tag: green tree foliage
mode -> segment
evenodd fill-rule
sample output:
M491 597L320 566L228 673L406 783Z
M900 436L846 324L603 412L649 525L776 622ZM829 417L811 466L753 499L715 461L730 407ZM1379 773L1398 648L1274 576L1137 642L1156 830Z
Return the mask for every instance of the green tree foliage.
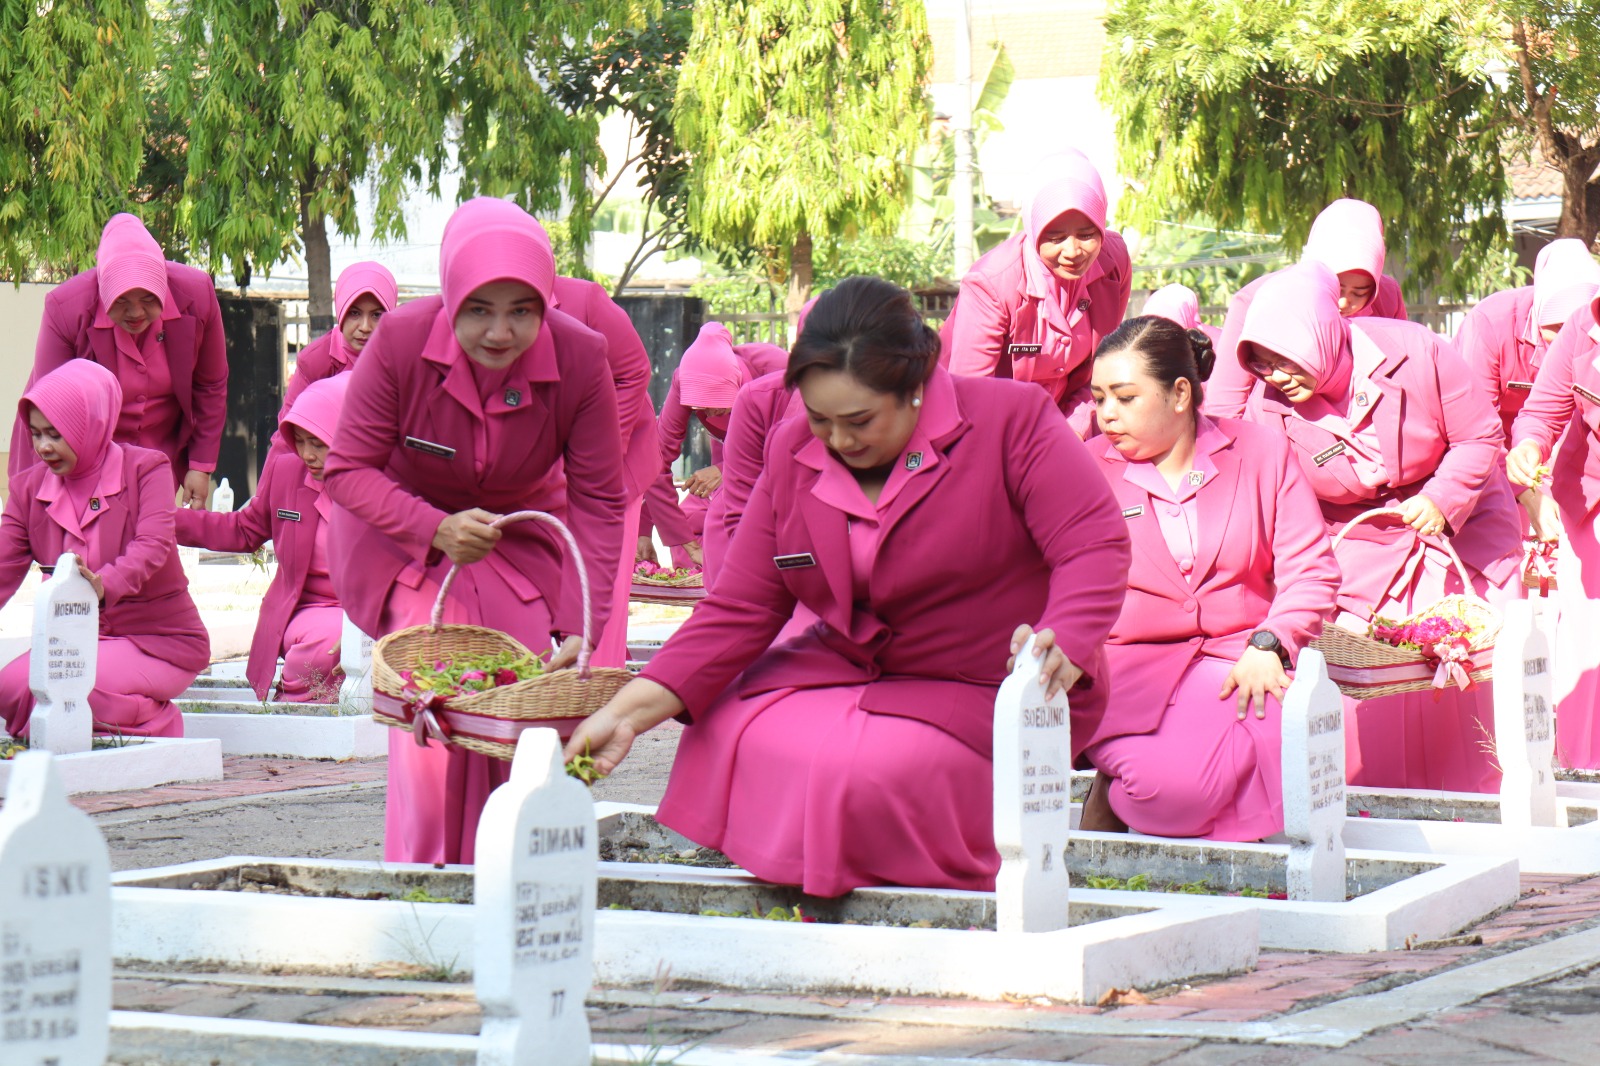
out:
M1502 91L1483 64L1484 10L1450 0L1114 0L1109 15L1100 93L1116 116L1121 169L1137 183L1118 209L1123 221L1142 228L1160 219L1183 221L1201 215L1223 228L1282 233L1290 252L1299 253L1315 215L1332 199L1347 195L1372 202L1387 220L1391 256L1413 296L1428 282L1458 293L1470 287L1488 264L1503 265L1509 238L1500 212L1507 181L1500 153L1507 124Z
M403 196L420 188L437 194L439 174L454 158L462 170L461 195L511 196L531 210L552 210L583 195L583 163L598 136L594 114L569 115L552 100L539 75L574 42L617 20L639 17L638 5L604 0L544 4L496 0L188 0L175 22L176 67L190 76L171 80L169 98L175 118L190 129L183 223L216 268L230 260L237 276L303 249L310 281L313 330L333 326L327 224L350 238L362 233L354 189L365 182L373 199L370 237L381 240L404 235ZM581 229L588 216L578 210L572 228Z
M46 0L0 0L0 165L0 263L13 281L70 273L89 265L106 217L128 204L127 192L140 170L143 146L140 74L154 63L150 24L141 0L105 0L95 4Z
M703 0L695 5L691 40L678 85L674 117L677 137L691 159L688 223L697 238L713 247L758 248L774 274L788 277L787 311L797 313L812 285L812 238L864 231L887 236L904 208L907 163L925 138L930 113L924 87L932 54L921 0Z

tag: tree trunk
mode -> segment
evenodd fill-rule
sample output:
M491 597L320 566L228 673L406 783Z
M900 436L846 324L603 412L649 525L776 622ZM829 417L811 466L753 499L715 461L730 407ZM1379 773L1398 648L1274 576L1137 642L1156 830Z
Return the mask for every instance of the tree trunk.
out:
M308 276L308 312L310 337L318 337L332 331L335 326L332 285L330 246L326 229L326 219L324 214L312 208L310 191L302 186L301 198L301 230Z
M813 280L813 255L812 236L807 232L803 231L798 234L792 247L785 309L792 334L796 332L800 313L811 292Z
M1558 160L1551 160L1560 168L1563 179L1563 202L1556 237L1561 238L1571 237L1583 240L1586 245L1592 245L1600 225L1600 186L1592 185L1590 180L1600 159L1600 148L1588 148Z

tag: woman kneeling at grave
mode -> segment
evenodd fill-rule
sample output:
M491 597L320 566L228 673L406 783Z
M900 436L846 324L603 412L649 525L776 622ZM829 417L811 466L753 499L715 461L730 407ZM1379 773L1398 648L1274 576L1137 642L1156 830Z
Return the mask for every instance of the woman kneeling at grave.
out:
M697 842L720 850L759 877L829 897L874 884L992 890L999 865L991 813L993 714L997 689L1032 626L1040 626L1041 672L1052 691L1070 690L1075 735L1089 736L1106 702L1103 644L1121 604L1128 562L1127 532L1092 458L1041 390L1029 384L990 378L958 378L937 367L939 344L905 291L880 279L857 277L819 298L793 350L785 373L803 397L805 413L774 428L765 467L715 588L644 672L576 731L568 755L591 751L602 773L615 769L639 734L675 715L688 721L658 818ZM820 621L768 650L800 602Z
M1313 491L1282 434L1263 426L1200 415L1204 381L1215 358L1208 336L1155 316L1126 321L1100 345L1091 384L1101 436L1089 444L1122 508L1134 549L1127 594L1106 653L1116 684L1086 754L1099 771L1083 816L1083 829L1251 841L1282 830L1280 705L1294 658L1333 613L1340 576Z
M285 658L276 698L286 702L329 703L337 701L343 676L338 667L344 616L330 578L327 539L332 504L322 490L324 466L350 376L341 373L306 386L280 421L279 440L291 451L273 448L253 498L240 512L223 513L183 510L177 514L178 543L227 552L254 552L271 539L278 562L274 579L263 599L246 674L258 698L271 695L279 654Z
M40 378L24 395L18 409L40 462L15 476L0 524L0 597L7 599L18 589L32 562L52 567L64 551L77 554L81 571L101 598L97 682L89 697L96 734L182 737L182 717L173 701L209 662L209 642L174 547L174 490L168 460L161 452L112 441L122 403L121 388L112 372L88 360L74 360ZM0 712L11 735L25 735L35 702L28 681L28 654L22 654L0 671Z

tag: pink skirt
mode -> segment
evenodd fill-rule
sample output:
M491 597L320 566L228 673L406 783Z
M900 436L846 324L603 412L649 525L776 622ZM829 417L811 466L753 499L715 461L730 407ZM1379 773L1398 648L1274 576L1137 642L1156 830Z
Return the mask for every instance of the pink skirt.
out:
M475 852L475 835L480 815L490 793L509 778L511 762L430 741L427 747L418 746L412 733L390 730L384 856L386 861L426 863L473 863ZM466 567L457 575L446 603L446 623L489 624L511 635L538 653L550 648L551 615L542 597L525 603L485 565ZM381 634L427 623L449 562L445 560L431 569L417 590L398 583L391 589L380 624Z
M1556 688L1557 764L1565 768L1600 769L1600 728L1595 721L1600 714L1600 634L1600 533L1595 512L1581 518L1563 509L1561 514L1565 536L1559 551L1557 591L1552 595L1560 615L1553 652Z
M1237 695L1222 699L1216 696L1235 664L1224 659L1202 658L1191 664L1180 682L1158 728L1153 733L1114 737L1096 744L1085 753L1093 764L1112 778L1108 801L1119 818L1137 832L1166 837L1198 837L1230 841L1253 841L1282 831L1284 822L1281 780L1281 706L1269 696L1266 718L1258 719L1253 708L1245 721L1237 720Z
M734 686L684 731L657 819L703 846L714 848L765 881L800 886L808 894L831 898L864 886L887 885L992 891L1000 861L992 837L992 761L937 728L915 720L865 712L858 707L862 685L782 691L741 699Z

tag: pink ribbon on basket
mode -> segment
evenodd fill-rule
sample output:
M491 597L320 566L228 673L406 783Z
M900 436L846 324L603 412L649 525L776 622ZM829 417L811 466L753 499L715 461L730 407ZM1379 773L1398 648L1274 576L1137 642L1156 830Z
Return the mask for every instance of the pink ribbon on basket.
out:
M1555 578L1554 555L1556 544L1549 542L1529 545L1525 556L1523 568L1525 574L1531 570L1537 581L1541 597L1548 597L1552 582Z
M1431 686L1436 689L1442 689L1453 681L1462 692L1471 687L1473 683L1468 670L1463 664L1471 665L1469 648L1465 640L1454 640L1445 645L1435 645L1434 650L1440 660Z

